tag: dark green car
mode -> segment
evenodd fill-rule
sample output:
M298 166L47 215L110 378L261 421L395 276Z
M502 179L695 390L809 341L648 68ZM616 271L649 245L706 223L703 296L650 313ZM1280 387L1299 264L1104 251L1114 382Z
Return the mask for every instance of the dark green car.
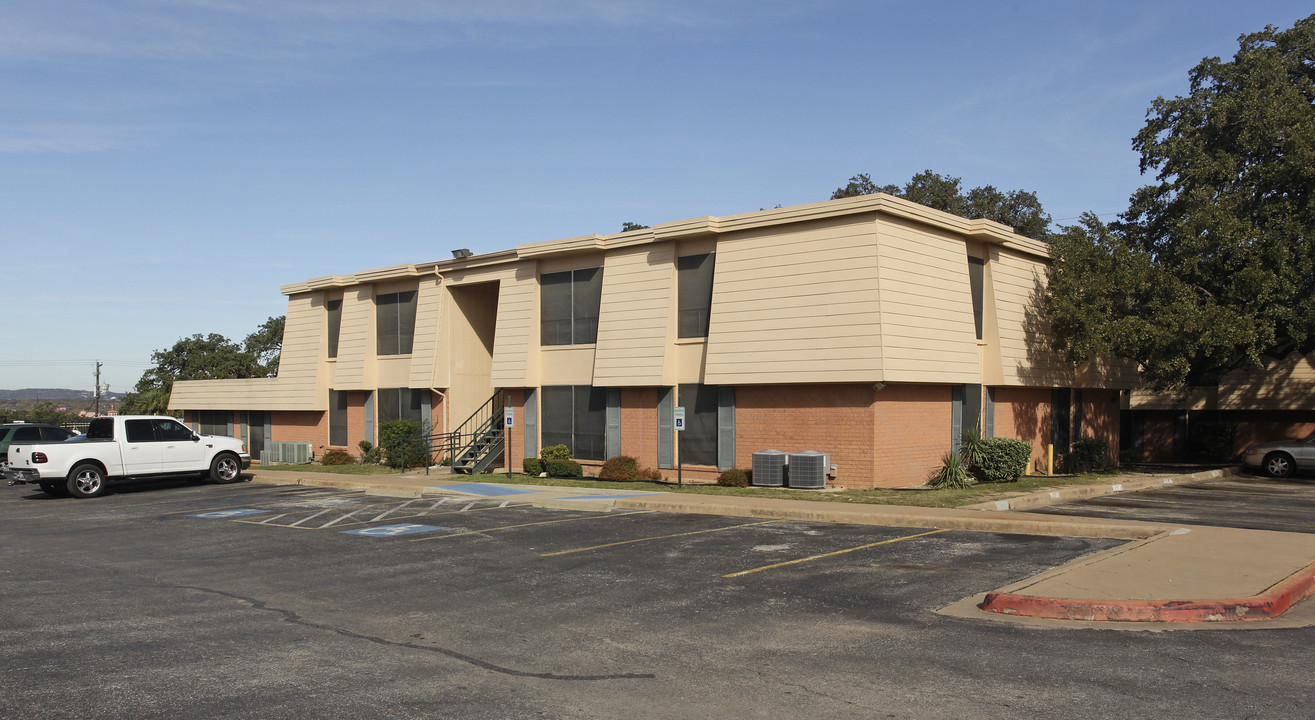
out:
M8 459L8 449L11 443L16 442L24 443L41 442L61 442L77 434L73 431L53 425L34 423L7 423L0 426L0 464L6 463Z

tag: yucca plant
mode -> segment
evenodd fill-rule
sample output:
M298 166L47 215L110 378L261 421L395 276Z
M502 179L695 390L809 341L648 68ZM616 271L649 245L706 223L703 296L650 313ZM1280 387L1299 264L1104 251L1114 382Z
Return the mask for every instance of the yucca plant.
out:
M967 464L961 454L951 451L945 453L942 458L942 467L932 473L927 480L927 485L937 489L958 489L967 487L974 484L975 480L969 472Z
M972 472L983 463L986 453L986 448L980 430L976 428L969 428L962 431L960 438L960 454L967 466L967 471Z

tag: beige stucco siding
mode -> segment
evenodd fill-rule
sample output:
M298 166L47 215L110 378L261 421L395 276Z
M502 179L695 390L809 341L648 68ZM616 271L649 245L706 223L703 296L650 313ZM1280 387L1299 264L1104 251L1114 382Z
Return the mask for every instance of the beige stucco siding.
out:
M539 348L538 305L538 285L535 261L522 261L498 274L500 285L493 356L491 382L496 387L526 387L535 385L530 359L530 352Z
M412 352L407 387L419 389L435 387L435 373L439 328L440 309L444 293L441 282L437 277L422 279L419 284L417 299L417 311L414 331Z
M262 378L227 380L179 381L174 384L169 407L175 409L204 410L257 410L276 409L299 410L322 410L327 404L327 393L318 392L322 383L320 357L323 351L324 331L324 313L322 295L318 293L303 293L289 298L277 378ZM240 405L235 408L234 397L242 398Z
M1219 408L1228 410L1257 409L1300 409L1307 410L1315 408L1315 354L1304 356L1297 352L1291 352L1285 358L1267 361L1263 368L1243 368L1225 375L1219 386Z
M361 285L344 290L340 327L338 351L332 384L334 390L363 390L374 389L373 359L375 355L373 285Z
M997 325L1002 386L1071 386L1074 381L1074 369L1062 356L1052 351L1048 344L1048 326L1038 311L1039 296L1046 282L1046 266L1043 260L994 246L990 249L991 277Z
M676 279L674 243L630 248L609 254L605 259L598 331L593 369L593 384L608 387L661 385L673 319L672 310Z
M881 361L876 234L870 215L794 225L773 232L733 233L718 242L704 382L711 384L874 381L880 379Z
M933 230L906 220L882 216L878 223L878 262L884 380L900 382L943 383L980 382L980 363L975 332L966 247L963 240L945 231Z

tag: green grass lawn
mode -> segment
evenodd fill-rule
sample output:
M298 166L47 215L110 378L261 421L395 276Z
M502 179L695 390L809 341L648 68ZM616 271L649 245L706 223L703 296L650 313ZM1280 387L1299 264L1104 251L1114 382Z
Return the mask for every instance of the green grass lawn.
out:
M1067 485L1108 483L1119 474L1115 472L1085 474L1074 477L1026 477L1010 483L986 483L962 489L930 490L910 489L838 490L827 491L766 488L738 488L687 484L682 487L673 483L604 481L584 478L540 478L517 474L476 475L469 478L473 482L530 484L537 485L578 487L647 492L692 493L713 495L797 499L832 502L921 506L926 507L957 507Z
M915 489L833 490L829 491L795 490L784 488L737 488L698 484L679 486L674 483L608 481L586 478L540 478L520 474L481 474L461 478L472 482L501 483L592 488L638 492L692 493L712 495L798 499L831 502L900 505L931 507L958 507L1062 486L1116 482L1117 472L1083 474L1079 476L1025 477L1010 483L985 483L962 489L929 490ZM263 470L382 476L401 474L397 469L378 464L324 466L317 464L275 465L257 468ZM406 474L411 477L424 470L411 469Z
M326 466L315 463L310 464L275 464L267 466L253 466L257 470L305 472L356 475L400 475L398 469L378 464L370 464L334 465Z

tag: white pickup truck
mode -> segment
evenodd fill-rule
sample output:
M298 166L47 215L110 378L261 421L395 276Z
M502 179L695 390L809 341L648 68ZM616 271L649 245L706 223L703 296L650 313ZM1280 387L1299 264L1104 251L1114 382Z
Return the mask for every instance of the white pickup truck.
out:
M95 497L104 493L109 482L120 479L202 474L219 483L230 483L240 479L241 471L250 466L250 457L241 441L235 438L199 435L176 419L156 416L109 416L92 419L85 437L56 443L10 444L7 464L0 471L10 484L37 483L48 494L56 496L70 494L79 498Z

